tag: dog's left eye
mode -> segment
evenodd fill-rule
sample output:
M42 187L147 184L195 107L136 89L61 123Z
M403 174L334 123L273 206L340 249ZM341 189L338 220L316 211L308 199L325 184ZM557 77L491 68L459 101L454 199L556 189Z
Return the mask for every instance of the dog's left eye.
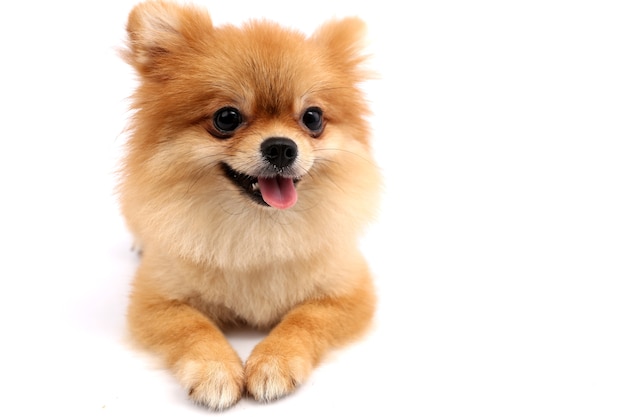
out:
M311 107L306 109L301 118L303 124L307 129L311 131L312 135L315 137L319 136L322 132L324 127L324 123L323 114L321 109L317 107Z
M221 137L225 138L230 137L233 132L242 124L243 120L241 113L236 109L232 107L226 107L219 110L214 114L213 119L213 124L219 133Z

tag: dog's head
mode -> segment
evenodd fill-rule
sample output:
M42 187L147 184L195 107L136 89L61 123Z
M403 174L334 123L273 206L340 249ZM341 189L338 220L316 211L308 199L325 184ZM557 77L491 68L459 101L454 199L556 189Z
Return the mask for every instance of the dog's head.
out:
M325 217L344 210L348 216L369 218L375 201L379 175L370 156L367 104L358 85L369 76L364 69L361 43L364 26L360 19L350 18L328 22L309 37L266 21L253 21L241 27L227 26L214 27L208 14L201 9L161 2L146 2L136 7L130 15L127 27L129 39L125 57L141 77L133 101L134 112L122 187L122 201L127 217L137 218L130 223L141 223L156 215L187 218L197 227L199 212L211 212L213 218L240 213L252 214L255 219L281 210L281 216L317 216L312 209L326 210Z

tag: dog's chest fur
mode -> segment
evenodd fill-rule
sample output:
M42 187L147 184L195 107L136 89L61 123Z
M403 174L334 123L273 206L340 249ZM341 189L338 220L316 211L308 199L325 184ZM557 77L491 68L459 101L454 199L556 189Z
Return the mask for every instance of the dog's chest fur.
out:
M157 285L161 291L177 299L187 302L217 322L224 325L241 323L261 328L275 325L285 313L299 303L331 293L340 292L350 284L341 267L336 269L329 261L329 256L323 258L300 260L246 270L224 270L193 265L180 261L160 262L159 273L155 276L153 284Z

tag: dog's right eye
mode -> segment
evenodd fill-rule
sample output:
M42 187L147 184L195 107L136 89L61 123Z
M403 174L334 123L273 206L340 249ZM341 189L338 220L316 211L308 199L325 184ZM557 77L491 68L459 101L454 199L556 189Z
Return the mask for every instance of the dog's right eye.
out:
M313 137L317 137L321 135L321 134L324 129L324 121L323 114L322 110L318 107L311 107L306 109L301 119L302 124L308 129Z
M213 125L217 131L219 137L223 138L227 138L231 136L234 131L242 124L243 120L241 113L236 109L232 107L224 107L216 112L213 117Z

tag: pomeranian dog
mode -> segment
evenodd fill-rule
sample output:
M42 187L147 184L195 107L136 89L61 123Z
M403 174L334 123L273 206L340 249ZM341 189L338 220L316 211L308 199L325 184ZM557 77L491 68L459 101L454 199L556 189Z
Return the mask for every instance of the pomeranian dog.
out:
M303 382L328 351L362 336L372 320L375 308L375 294L370 272L358 246L364 228L376 216L381 178L371 152L368 105L359 85L369 77L362 45L364 23L356 17L329 21L309 36L264 20L252 21L241 26L214 26L208 13L194 6L149 0L136 6L129 15L124 59L137 71L139 81L131 102L133 111L119 189L121 210L143 251L134 281L128 309L129 330L136 341L162 358L195 402L217 410L233 406L245 392L262 402L281 398ZM269 331L244 363L222 333L232 326L248 326Z

